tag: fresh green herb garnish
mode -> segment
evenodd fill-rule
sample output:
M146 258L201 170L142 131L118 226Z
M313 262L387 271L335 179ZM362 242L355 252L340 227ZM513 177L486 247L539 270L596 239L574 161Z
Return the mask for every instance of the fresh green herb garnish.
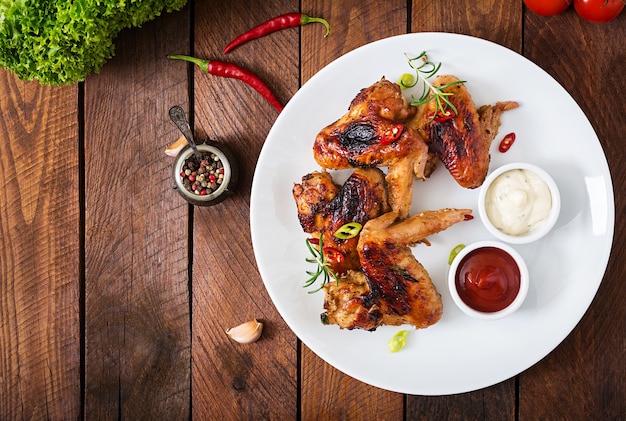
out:
M428 79L436 75L441 67L441 63L436 64L429 61L425 51L413 58L406 55L409 65L415 72L415 77L409 74L403 74L398 82L403 89L411 88L417 86L421 81L421 94L417 99L413 95L411 105L416 106L423 105L435 100L436 106L435 112L432 117L433 120L438 116L448 116L450 113L445 111L449 108L457 115L457 109L449 98L453 94L444 90L455 85L464 84L466 81L456 81L440 86L434 86Z
M323 235L318 239L307 239L306 244L308 249L311 254L311 257L306 258L306 261L317 265L316 270L306 272L310 277L305 283L304 288L311 286L321 275L322 279L319 288L308 292L310 293L314 293L320 290L329 282L333 279L338 283L338 277L329 265L329 258L323 246Z

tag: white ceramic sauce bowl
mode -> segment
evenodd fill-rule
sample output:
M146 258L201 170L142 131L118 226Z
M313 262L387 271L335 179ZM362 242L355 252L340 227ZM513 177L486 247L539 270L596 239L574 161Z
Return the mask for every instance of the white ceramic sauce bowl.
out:
M479 214L483 224L491 234L499 240L514 244L521 244L533 242L545 236L554 226L559 216L561 204L559 189L552 177L546 171L539 167L529 163L518 162L503 165L489 174L480 189L479 193L478 206ZM490 194L490 189L494 188L494 182L501 180L505 173L515 170L521 170L533 173L539 177L548 187L550 194L551 205L549 213L543 221L527 232L516 234L507 233L495 226L489 216L487 200Z
M496 320L510 315L519 309L526 298L529 287L529 274L527 266L523 258L511 245L493 240L486 240L473 243L466 246L455 256L450 266L448 274L448 283L449 291L454 302L465 314L483 320ZM509 304L498 310L487 310L474 302L461 292L457 280L463 278L463 272L468 267L464 267L470 259L483 251L489 251L491 248L496 250L491 252L498 254L507 262L511 262L505 256L512 258L512 265L517 267L519 271L519 289L513 287L510 300ZM495 265L492 253L482 256L487 265ZM491 304L500 306L504 305L500 299L494 299Z

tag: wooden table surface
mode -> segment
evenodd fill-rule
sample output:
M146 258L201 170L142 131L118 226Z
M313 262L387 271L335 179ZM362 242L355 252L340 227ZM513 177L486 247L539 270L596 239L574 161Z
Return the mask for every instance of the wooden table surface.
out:
M115 55L100 73L75 86L49 87L22 81L0 68L0 420L143 419L319 419L450 420L623 419L626 409L626 289L624 263L626 257L624 181L626 177L626 108L624 100L626 69L626 12L610 24L598 25L581 20L572 9L551 19L531 14L520 1L467 0L361 1L303 0L213 2L198 0L181 10L120 34ZM594 126L609 163L615 189L616 223L612 256L596 297L577 327L553 352L522 374L486 389L452 396L417 396L394 393L361 383L327 364L297 339L278 314L264 287L255 262L249 230L250 190L257 157L278 112L254 91L238 81L209 76L185 64L166 60L166 54L191 53L203 58L224 59L220 51L235 35L271 17L292 10L327 18L333 30L326 39L319 24L278 32L232 52L227 58L256 73L270 85L284 103L324 65L359 46L388 36L421 31L455 32L488 39L524 55L552 75L573 96ZM172 188L171 159L163 149L180 135L166 113L176 103L189 111L196 136L208 136L232 146L241 164L240 190L233 198L211 208L191 208ZM224 334L225 329L256 317L266 322L262 339L253 345L236 344Z

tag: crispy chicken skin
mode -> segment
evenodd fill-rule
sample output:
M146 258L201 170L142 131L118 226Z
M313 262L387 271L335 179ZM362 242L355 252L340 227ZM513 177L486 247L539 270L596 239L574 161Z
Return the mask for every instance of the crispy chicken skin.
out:
M324 231L328 224L329 214L328 208L330 203L338 194L340 187L334 183L331 174L325 171L315 171L302 177L301 184L294 184L292 191L296 203L299 221L304 231L308 233L315 233Z
M441 317L443 309L441 297L437 291L427 271L414 256L410 247L420 242L426 242L426 237L444 230L452 225L465 219L472 211L468 209L443 209L432 211L426 211L397 222L397 213L392 211L370 221L363 227L357 247L362 267L362 272L350 271L336 283L331 283L325 286L325 319L330 324L336 324L345 329L357 329L373 330L382 325L396 325L409 324L419 329L434 325Z
M495 106L489 106L483 109L483 119L479 114L471 97L464 84L456 84L443 90L453 95L447 97L454 105L457 110L457 115L443 122L433 118L436 108L436 101L431 101L424 105L420 106L415 118L408 124L419 132L428 144L430 152L436 155L461 187L473 189L481 186L487 174L490 161L490 146L499 125L501 112L517 107L517 103L513 102L499 103ZM433 86L441 86L458 81L456 77L449 75L441 75L434 78Z
M415 115L417 108L409 105L402 95L400 86L383 78L369 87L364 89L352 100L347 113L338 120L320 131L315 140L313 148L314 158L321 167L328 169L343 169L355 167L389 167L389 175L387 181L391 193L390 200L391 207L398 212L401 218L407 217L412 201L412 189L414 177L424 178L424 169L428 155L428 147L417 131L402 124ZM384 142L385 138L395 131L400 135L392 142Z
M497 102L492 105L487 105L481 106L478 110L480 125L486 142L491 143L498 133L501 122L501 115L505 112L516 108L520 105L514 101L506 101L502 102Z
M370 290L367 279L362 271L350 270L335 282L333 281L325 286L324 306L325 312L322 316L322 320L327 324L336 325L343 329L363 329L372 331L382 324L382 317L379 305L369 299L370 295Z
M368 221L389 211L386 186L383 172L377 168L356 169L341 187L337 186L328 172L324 171L313 172L304 176L301 184L294 184L293 194L297 207L299 220L304 231L317 238L323 236L322 240L323 246L330 246L342 252L346 258L341 262L331 262L330 266L338 274L345 273L348 269L360 269L360 261L356 248L358 241L358 236L348 239L341 239L334 237L334 233L343 225L350 222L357 222L363 225Z

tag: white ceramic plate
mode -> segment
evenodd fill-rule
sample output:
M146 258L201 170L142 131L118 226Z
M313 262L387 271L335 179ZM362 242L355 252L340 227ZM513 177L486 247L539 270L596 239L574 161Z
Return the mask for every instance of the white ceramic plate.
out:
M279 313L299 338L320 357L344 373L371 385L397 392L422 395L455 394L490 386L520 373L547 355L572 331L590 305L602 279L611 249L614 224L614 197L608 165L595 132L577 104L557 82L536 65L511 50L484 40L455 34L417 33L384 39L352 51L326 66L300 89L278 117L261 152L252 187L251 206L251 231L255 255L263 281ZM300 227L291 188L304 175L319 168L312 157L312 144L317 132L343 115L356 93L383 77L393 81L410 71L404 53L414 56L425 50L431 61L444 63L439 74L454 74L465 81L477 105L506 100L518 100L520 107L504 114L500 134L492 144L492 168L513 161L526 161L541 166L551 174L561 189L562 211L554 230L534 244L514 246L528 262L531 284L525 304L514 315L491 323L467 317L454 305L446 287L447 259L454 245L491 238L478 217L477 204L478 191L460 188L441 165L427 182L415 182L413 211L449 207L473 208L477 217L429 238L432 246L418 245L413 252L427 269L443 298L444 315L437 324L425 330L410 330L406 347L396 354L387 351L387 342L400 327L382 327L374 332L341 330L334 326L322 326L319 315L323 312L323 293L310 294L302 287L311 266L306 263L305 235ZM496 150L500 138L511 131L518 136L512 148L503 155Z

